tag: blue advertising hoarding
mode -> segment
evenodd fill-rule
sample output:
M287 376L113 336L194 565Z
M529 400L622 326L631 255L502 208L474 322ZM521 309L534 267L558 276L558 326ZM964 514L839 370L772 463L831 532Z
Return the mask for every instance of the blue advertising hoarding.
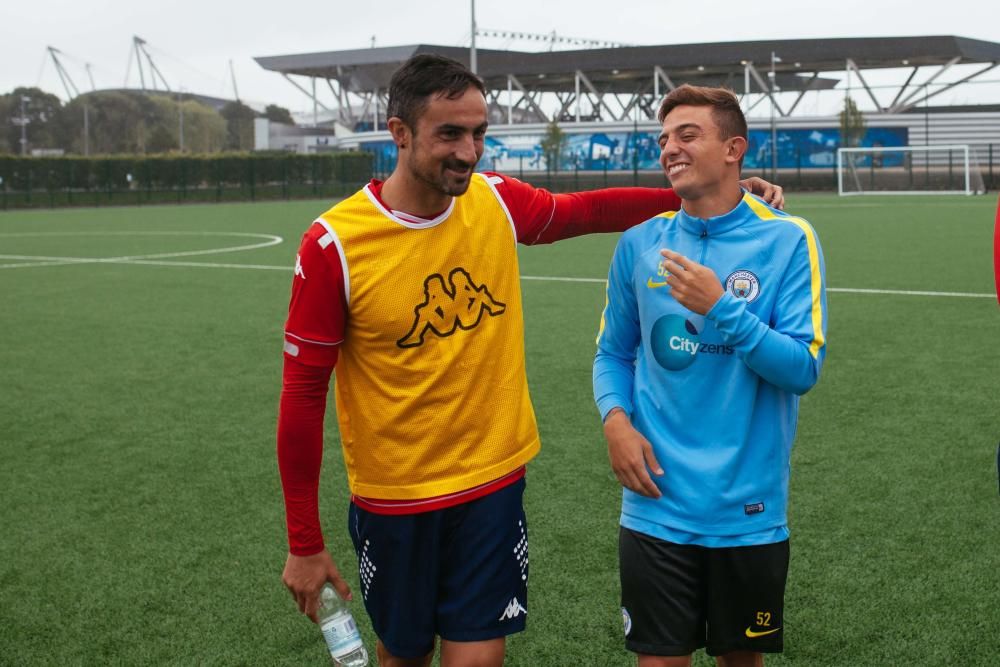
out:
M550 166L541 146L543 134L487 136L483 155L476 169L504 172L542 171L554 168L559 171L604 171L658 170L660 151L656 141L658 132L613 132L567 133L557 166ZM839 127L778 129L776 133L778 150L778 167L785 169L832 169L836 163L836 152L840 144ZM753 129L749 131L747 154L744 161L744 169L758 170L771 168L771 132L766 129ZM904 127L868 128L861 142L861 147L895 147L908 145L908 130ZM396 147L391 140L361 142L360 149L375 154L375 172L387 175L394 169L397 157ZM888 153L880 157L884 166L902 163L902 153Z

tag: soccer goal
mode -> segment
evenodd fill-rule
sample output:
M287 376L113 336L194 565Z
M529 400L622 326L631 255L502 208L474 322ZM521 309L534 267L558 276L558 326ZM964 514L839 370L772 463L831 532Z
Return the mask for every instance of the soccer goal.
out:
M840 148L837 153L838 193L842 195L891 194L901 195L922 194L981 194L985 192L984 182L974 150L968 145L931 145L925 146Z

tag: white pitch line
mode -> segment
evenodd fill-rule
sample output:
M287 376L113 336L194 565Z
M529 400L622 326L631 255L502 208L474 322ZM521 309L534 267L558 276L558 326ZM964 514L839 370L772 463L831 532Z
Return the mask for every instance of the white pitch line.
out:
M165 266L175 266L209 268L244 269L261 270L275 270L289 272L294 270L294 266L276 266L268 265L213 263L143 260L133 260L125 262L118 262L124 264L135 264Z
M827 288L827 292L870 294L877 294L911 296L959 297L970 298L996 298L995 294L980 293L946 292L902 290L891 290L856 288ZM590 278L556 277L534 276L520 276L525 280L571 282L594 283L606 283L606 279Z
M589 278L567 277L530 276L522 274L521 279L526 280L548 281L555 282L568 282L591 283L605 283L607 279L601 278Z
M863 288L827 288L828 292L852 293L865 294L880 294L910 296L958 297L963 298L996 298L996 294L982 293L948 292L926 291L900 290L865 289Z
M282 242L280 237L268 235L256 235L269 239L269 243L237 248L229 248L214 250L190 251L131 257L103 258L85 258L9 255L0 255L0 259L22 260L26 263L8 264L0 264L0 269L99 263L126 265L141 265L172 266L194 268L246 269L253 270L292 271L293 267L268 265L171 261L164 261L155 258L197 255L218 252L234 252L238 250L270 246ZM996 298L996 295L988 293L976 293L854 288L841 288L829 287L826 292L903 296L916 296L970 298ZM607 279L598 278L522 275L520 279L536 281L605 284Z

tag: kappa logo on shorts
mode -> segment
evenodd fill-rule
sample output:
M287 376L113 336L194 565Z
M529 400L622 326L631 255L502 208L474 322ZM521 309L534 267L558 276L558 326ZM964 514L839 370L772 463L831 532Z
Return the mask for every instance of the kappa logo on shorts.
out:
M515 596L508 604L505 610L498 620L501 621L514 619L522 613L527 614L527 610L521 604Z
M446 337L455 333L458 329L471 330L480 323L484 311L494 318L505 313L506 305L494 299L485 285L477 285L465 269L460 267L449 272L447 286L441 274L428 275L424 282L424 300L414 308L415 317L409 332L397 341L397 346L404 348L418 347L424 343L424 336L429 331L440 337Z
M626 637L630 634L632 627L632 621L628 610L624 607L621 608L623 619L624 629L624 633Z

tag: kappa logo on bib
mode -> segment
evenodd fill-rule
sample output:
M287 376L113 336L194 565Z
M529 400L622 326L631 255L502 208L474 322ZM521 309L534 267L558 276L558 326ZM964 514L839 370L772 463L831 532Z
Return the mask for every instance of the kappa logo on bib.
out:
M465 269L458 267L450 272L446 283L442 274L428 275L424 282L424 300L414 308L414 320L409 332L397 341L397 346L404 348L417 347L423 344L425 335L429 332L438 337L447 337L459 330L470 330L479 325L485 311L491 318L501 315L506 311L506 305L494 299L486 285L477 285Z

